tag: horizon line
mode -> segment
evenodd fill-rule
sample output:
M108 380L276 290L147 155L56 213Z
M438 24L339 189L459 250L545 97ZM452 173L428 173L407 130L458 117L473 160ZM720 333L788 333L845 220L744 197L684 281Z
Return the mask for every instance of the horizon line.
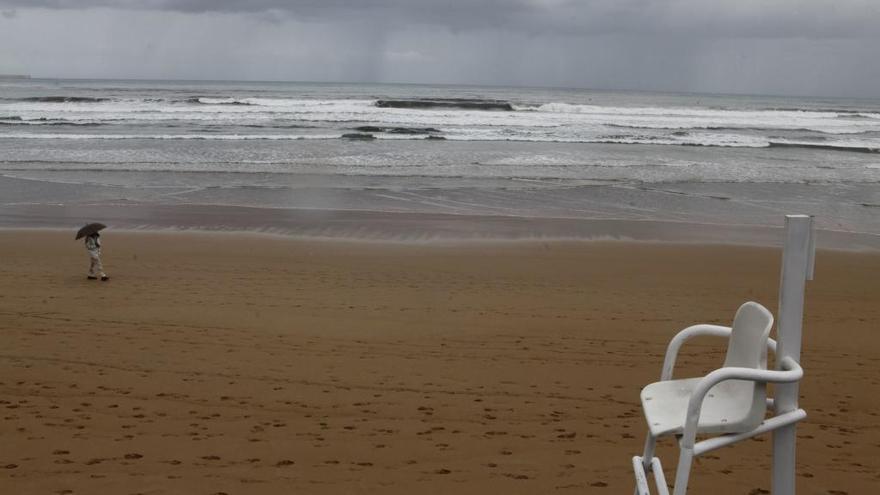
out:
M836 95L727 92L695 91L663 89L648 89L571 86L494 84L478 83L428 83L424 82L334 81L270 79L212 79L112 77L74 77L36 76L29 74L0 74L0 83L5 77L10 82L23 82L44 80L69 81L104 81L204 83L241 83L264 84L328 84L351 85L429 86L468 87L518 89L531 89L634 93L649 93L673 95L717 96L760 97L785 98L818 98L864 100L880 100L878 96L844 96Z

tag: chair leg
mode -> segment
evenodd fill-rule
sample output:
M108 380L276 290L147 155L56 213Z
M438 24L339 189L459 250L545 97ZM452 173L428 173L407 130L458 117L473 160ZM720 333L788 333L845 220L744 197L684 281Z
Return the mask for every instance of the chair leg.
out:
M645 444L643 456L643 463L646 472L650 472L652 468L652 457L653 459L656 443L656 438L647 433Z
M652 459L654 454L656 443L656 438L652 437L649 432L646 436L644 451L642 458L643 469L646 474L652 472ZM639 489L637 485L634 491L634 495L639 495Z
M647 473L645 473L641 458L641 457L635 455L632 459L635 482L635 486L634 495L651 495L650 492Z
M681 448L679 460L676 473L674 489L674 495L686 495L693 455L693 448Z
M655 457L652 460L653 473L658 495L669 495L669 491L661 463L659 458Z

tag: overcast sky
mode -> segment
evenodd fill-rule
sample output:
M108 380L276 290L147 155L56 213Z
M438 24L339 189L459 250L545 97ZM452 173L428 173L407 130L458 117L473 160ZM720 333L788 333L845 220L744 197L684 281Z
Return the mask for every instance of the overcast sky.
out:
M347 81L487 84L745 93L880 97L880 0L0 0L0 73L22 73L45 77Z

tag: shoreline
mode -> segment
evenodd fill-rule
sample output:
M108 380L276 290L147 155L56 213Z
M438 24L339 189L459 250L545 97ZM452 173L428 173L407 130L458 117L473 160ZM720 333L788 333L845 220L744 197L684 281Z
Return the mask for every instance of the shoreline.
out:
M0 230L74 229L88 221L101 221L118 232L203 232L269 235L301 240L417 244L429 243L448 244L524 242L639 242L648 243L777 247L781 245L783 215L779 215L779 226L736 224L719 224L681 221L567 218L346 210L302 209L192 204L175 205L159 204L98 204L64 205L0 205ZM880 234L818 229L817 248L862 252L880 252Z

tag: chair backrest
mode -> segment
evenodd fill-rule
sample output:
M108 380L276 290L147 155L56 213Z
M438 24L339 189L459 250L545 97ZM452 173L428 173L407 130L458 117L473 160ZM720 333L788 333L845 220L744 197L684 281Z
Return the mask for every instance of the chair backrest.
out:
M738 310L735 316L730 337L724 366L742 367L757 369L767 369L767 344L772 325L774 320L772 314L763 306L754 302L746 302ZM758 426L763 420L766 413L766 383L743 381L737 386L746 388L742 391L747 395L751 395L751 400L746 418L736 429L743 431L748 431ZM751 394L747 390L751 388Z
M745 303L738 309L733 322L724 366L742 367L757 369L766 369L767 363L767 344L772 325L774 320L772 314L760 304L751 301Z

